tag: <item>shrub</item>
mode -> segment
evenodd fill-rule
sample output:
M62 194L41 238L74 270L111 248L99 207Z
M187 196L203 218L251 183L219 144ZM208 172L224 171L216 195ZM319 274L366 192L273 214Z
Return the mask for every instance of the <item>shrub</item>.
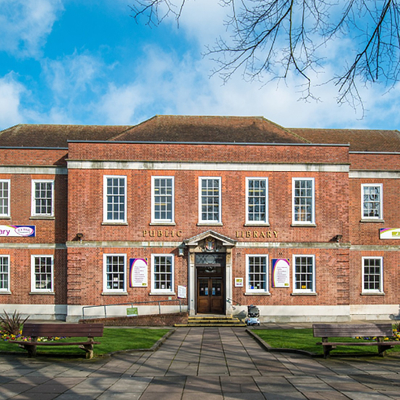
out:
M5 310L3 310L4 314L4 316L0 315L0 324L4 333L6 333L10 335L17 335L19 332L21 325L23 325L29 317L29 316L24 319L23 319L17 311L14 311L13 315L9 315Z

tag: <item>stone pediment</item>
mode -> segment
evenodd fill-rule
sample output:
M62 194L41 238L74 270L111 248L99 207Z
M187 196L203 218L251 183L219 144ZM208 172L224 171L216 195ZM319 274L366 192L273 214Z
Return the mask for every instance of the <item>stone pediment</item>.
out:
M224 247L233 247L236 245L237 241L226 236L211 230L202 233L191 238L184 240L185 245L191 247L196 247L208 241L213 241L218 242L218 245Z

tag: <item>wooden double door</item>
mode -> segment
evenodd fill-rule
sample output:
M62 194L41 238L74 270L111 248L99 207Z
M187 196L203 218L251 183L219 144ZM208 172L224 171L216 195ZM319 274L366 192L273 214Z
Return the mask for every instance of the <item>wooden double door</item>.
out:
M197 253L195 258L197 286L197 307L196 312L202 314L225 314L225 269L226 257L225 253L212 253L204 252L202 253Z
M215 276L211 277L203 277L199 276L197 282L198 282L197 301L197 313L212 314L223 314L224 312L225 299L224 294L224 286L223 277L219 277Z

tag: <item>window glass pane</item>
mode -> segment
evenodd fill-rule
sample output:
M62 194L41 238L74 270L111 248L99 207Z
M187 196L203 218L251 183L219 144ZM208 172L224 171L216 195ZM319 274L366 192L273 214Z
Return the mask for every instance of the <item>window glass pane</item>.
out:
M52 257L44 256L34 257L34 285L35 289L40 290L52 290Z
M294 196L293 200L294 204L294 222L313 222L313 181L308 179L306 180L302 180L296 179L294 182Z
M0 181L0 215L9 215L9 182L7 181Z
M117 177L110 177L106 179L107 188L106 189L107 196L106 201L106 208L107 212L106 214L107 220L112 221L125 221L125 178Z
M44 215L51 216L53 211L53 201L52 197L53 193L53 182L34 182L34 211L35 215Z
M381 259L379 258L372 258L370 259L364 259L363 261L364 267L363 276L364 280L363 285L363 289L366 290L381 291L382 276Z
M248 179L248 206L247 215L248 221L261 222L266 222L266 205L267 200L266 197L266 179Z
M363 217L368 218L381 218L381 195L380 191L381 187L379 186L363 186Z
M314 269L313 262L313 257L307 256L299 256L295 258L295 278L294 276L295 284L295 289L299 290L314 291L314 284L313 286L314 278L313 274Z
M9 290L9 258L7 257L0 257L0 290Z
M249 256L248 259L248 290L254 290L267 291L267 256Z
M220 181L217 179L201 179L201 221L208 221L219 222L220 208L220 186L219 188Z
M154 274L153 278L154 282L153 281L153 286L155 290L167 290L172 291L173 268L172 267L172 256L155 256L153 260L154 264L153 266Z
M173 178L158 178L154 180L154 219L157 221L165 221L172 222L173 218L172 214L173 204Z
M125 256L106 256L106 286L107 290L125 290Z

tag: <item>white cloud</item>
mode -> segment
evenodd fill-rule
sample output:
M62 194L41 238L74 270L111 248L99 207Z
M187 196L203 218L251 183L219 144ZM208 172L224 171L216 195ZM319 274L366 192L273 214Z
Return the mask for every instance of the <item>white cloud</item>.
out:
M123 124L137 123L156 114L221 115L263 116L286 127L333 127L350 128L354 127L377 128L387 127L386 117L393 116L398 108L400 85L385 96L381 96L381 90L377 85L370 89L360 87L367 111L363 120L361 110L356 111L347 105L338 106L336 102L337 88L332 84L314 87L314 94L321 97L321 102L299 100L301 80L297 77L289 77L287 82L272 82L263 88L259 82L246 83L240 75L236 75L224 86L217 77L208 78L209 64L206 60L193 60L189 56L182 58L170 53L164 53L160 48L148 48L146 58L137 63L137 67L133 72L134 80L121 86L111 84L99 103L95 105L97 115L108 123ZM381 115L381 126L376 126L376 115ZM316 84L323 78L316 76Z
M103 74L103 62L92 55L86 54L78 54L76 51L74 54L65 57L59 60L53 60L47 59L42 62L42 68L49 86L56 97L67 98L71 99L78 96L92 86L94 82Z
M99 115L99 118L108 124L131 124L139 122L136 114L138 106L143 106L146 101L145 98L145 89L134 83L132 84L126 85L119 87L115 86L115 84L110 84L108 91L96 106L96 111Z
M20 123L22 118L21 113L20 107L21 97L25 90L24 86L15 80L12 73L11 73L0 79L0 127L4 128Z
M45 42L47 37L50 33L53 25L58 16L63 9L62 0L0 0L0 50L5 51L20 57L38 57Z

